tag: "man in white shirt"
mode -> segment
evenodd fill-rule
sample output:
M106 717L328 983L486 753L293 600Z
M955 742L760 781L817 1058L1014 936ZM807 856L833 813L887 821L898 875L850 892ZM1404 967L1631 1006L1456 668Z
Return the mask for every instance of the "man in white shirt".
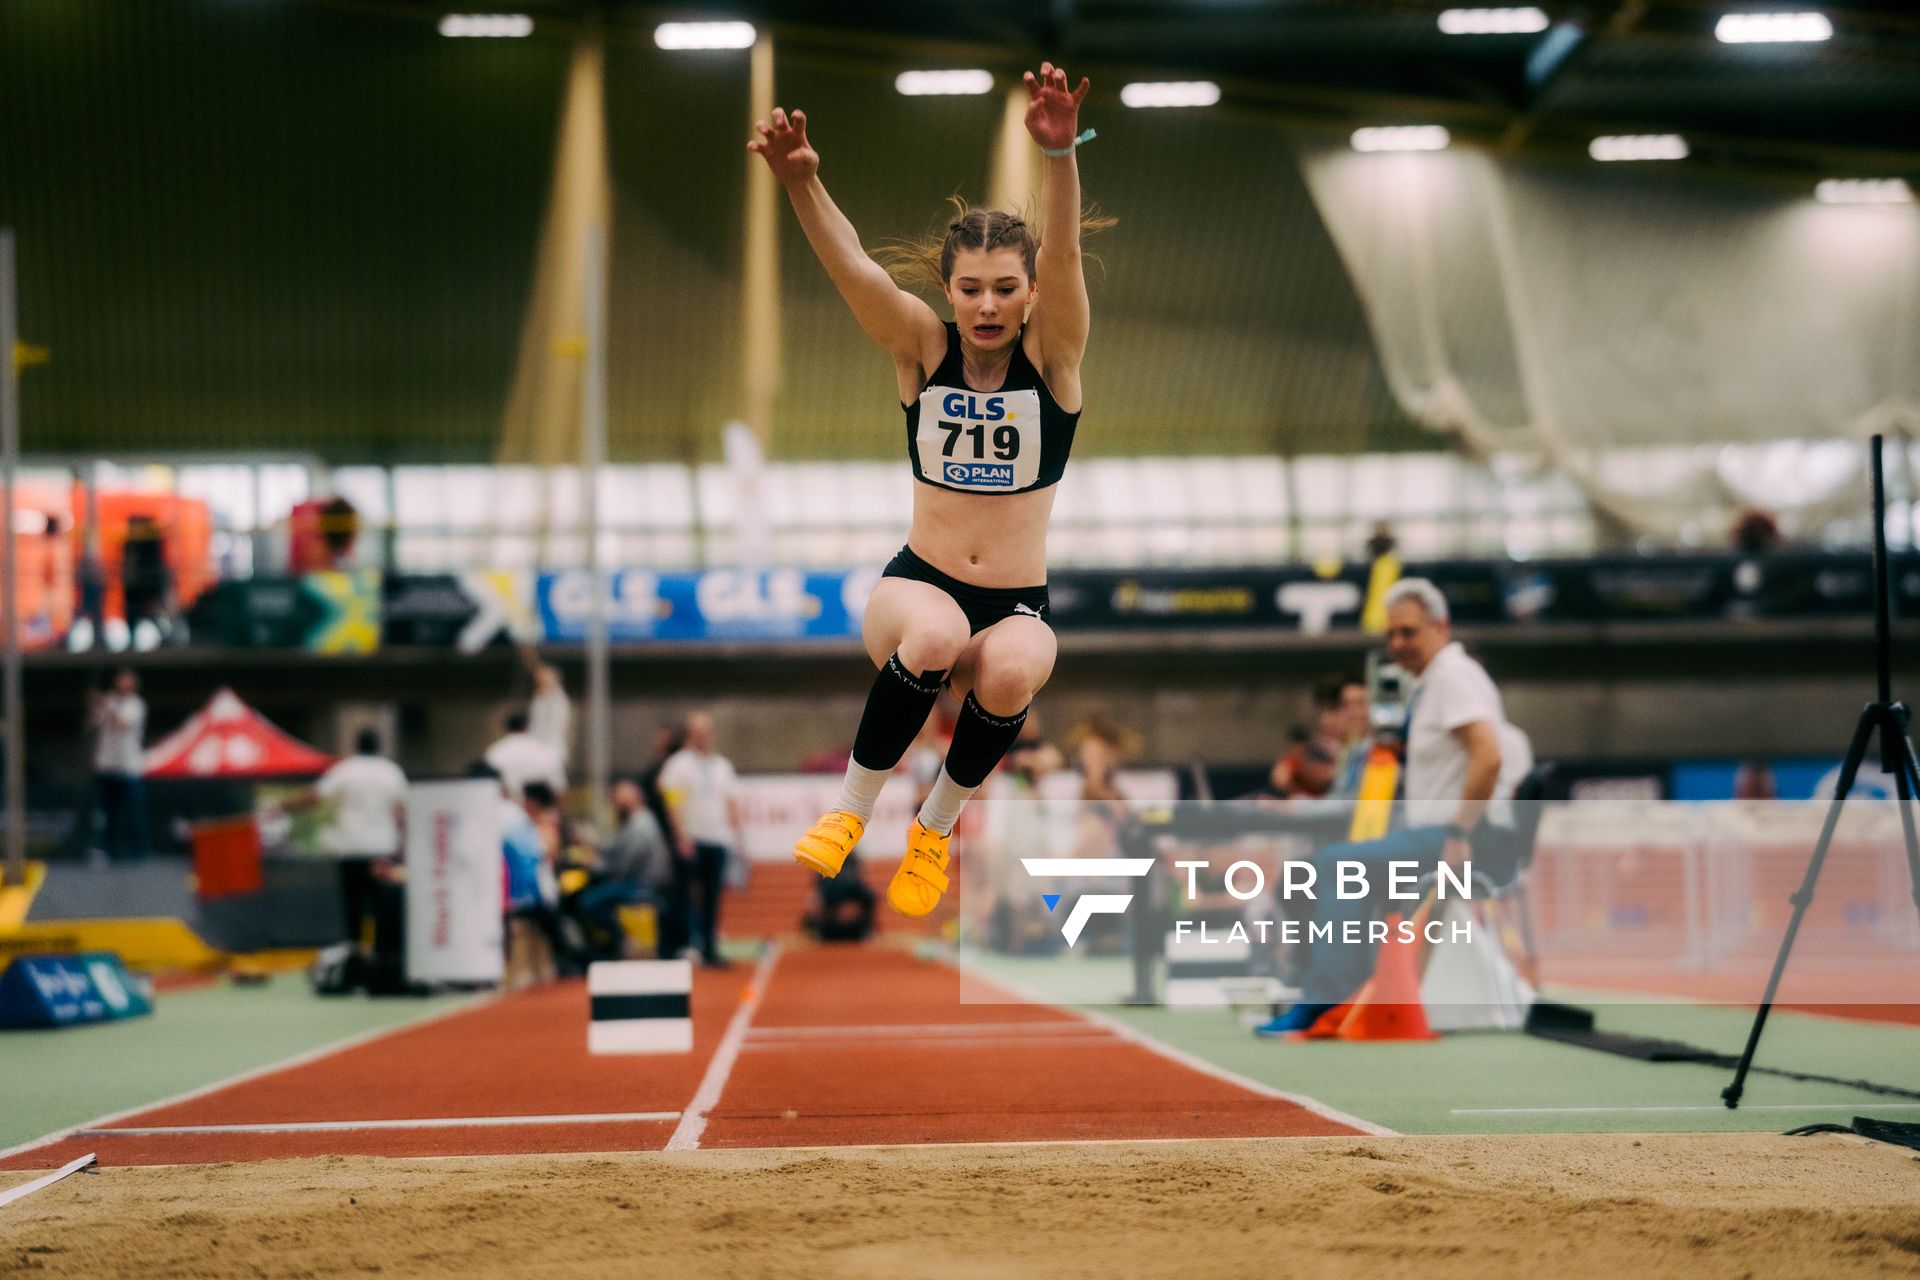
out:
M139 858L147 852L143 782L144 755L143 740L148 708L138 693L139 679L131 669L117 671L111 691L94 695L89 722L96 735L93 762L96 791L103 814L105 852L110 859Z
M731 763L713 750L716 729L711 714L697 711L686 720L684 747L665 762L659 780L680 844L679 852L690 888L698 890L699 904L689 917L696 924L697 944L707 965L727 968L719 952L717 926L727 860L742 846L736 794L737 776Z
M407 779L398 765L382 756L380 737L374 729L363 729L356 739L356 753L332 765L306 794L288 806L322 805L328 813L318 836L319 847L338 861L348 939L358 947L364 940L367 921L376 915L377 885L396 883L402 850ZM397 945L397 938L378 936L375 943ZM394 931L390 928L375 930L380 936Z
M550 745L529 732L529 718L524 712L514 712L505 720L507 733L488 747L483 758L500 777L510 797L517 802L524 796L526 784L533 781L545 782L557 795L564 795L566 790L565 764L560 754Z
M1342 941L1351 920L1364 939L1377 895L1387 883L1390 862L1413 863L1415 875L1431 874L1443 861L1458 867L1469 860L1497 883L1513 870L1511 792L1532 762L1524 734L1507 724L1500 695L1484 668L1452 639L1446 598L1426 579L1408 578L1387 591L1387 647L1395 662L1417 679L1409 706L1404 777L1404 826L1380 840L1334 845L1315 854L1315 898L1311 900L1312 922L1332 925L1332 941L1312 946L1298 1005L1257 1030L1267 1036L1306 1029L1331 1007L1351 998L1372 972L1375 946ZM1338 863L1364 862L1373 895L1344 899L1337 897Z

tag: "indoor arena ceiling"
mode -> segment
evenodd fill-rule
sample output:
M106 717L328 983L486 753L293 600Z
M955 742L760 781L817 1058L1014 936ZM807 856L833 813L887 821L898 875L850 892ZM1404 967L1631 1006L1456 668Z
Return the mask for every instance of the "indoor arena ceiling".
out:
M1108 93L1126 79L1208 79L1222 85L1221 109L1271 113L1310 128L1341 129L1364 123L1440 123L1463 139L1511 150L1582 152L1597 134L1676 132L1685 135L1699 163L1872 168L1912 174L1920 158L1920 5L1913 0L1857 0L1817 6L1832 22L1832 38L1818 43L1728 44L1715 38L1716 21L1725 13L1814 8L1807 0L1712 3L1708 0L1630 0L1574 5L1541 0L1546 30L1509 35L1448 35L1438 21L1445 4L1354 0L707 0L671 6L610 1L599 6L612 38L650 42L653 25L664 20L745 19L774 32L782 55L872 64L876 70L914 66L978 66L1010 74L1044 56L1095 76ZM544 28L573 24L590 6L572 0L459 5L460 10L527 11ZM409 0L333 0L346 7L428 19L455 7Z

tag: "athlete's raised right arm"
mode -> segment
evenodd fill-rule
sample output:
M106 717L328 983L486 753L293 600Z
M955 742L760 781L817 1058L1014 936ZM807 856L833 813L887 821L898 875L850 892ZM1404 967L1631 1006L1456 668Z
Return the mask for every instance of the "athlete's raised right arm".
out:
M898 287L886 271L862 250L855 228L829 197L818 176L819 156L807 140L805 112L774 108L771 122L755 122L760 137L746 146L764 158L789 197L812 248L867 335L901 362L919 367L930 344L944 344L944 327L926 302Z

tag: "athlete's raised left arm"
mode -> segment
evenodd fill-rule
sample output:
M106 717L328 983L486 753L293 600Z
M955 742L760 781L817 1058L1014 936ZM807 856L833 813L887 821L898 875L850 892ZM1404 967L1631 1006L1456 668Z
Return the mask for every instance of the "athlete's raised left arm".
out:
M1030 322L1040 359L1041 370L1056 395L1075 393L1089 330L1090 308L1085 284L1080 241L1081 195L1075 150L1079 108L1090 87L1085 77L1070 91L1065 70L1044 62L1038 75L1028 71L1023 78L1030 98L1024 123L1037 145L1050 154L1046 157L1042 236L1036 264L1037 293Z

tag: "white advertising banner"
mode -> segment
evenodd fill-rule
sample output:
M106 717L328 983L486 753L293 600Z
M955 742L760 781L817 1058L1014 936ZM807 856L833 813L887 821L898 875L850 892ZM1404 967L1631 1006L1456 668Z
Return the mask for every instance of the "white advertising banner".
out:
M752 861L792 861L795 840L826 812L838 806L842 788L841 774L746 775L739 779L736 799L739 807L746 857ZM917 789L911 778L898 773L885 784L859 848L863 858L898 858L904 854L906 829L916 812Z
M407 874L407 973L414 982L497 983L503 974L503 808L497 783L489 779L414 783L408 793L405 865Z

